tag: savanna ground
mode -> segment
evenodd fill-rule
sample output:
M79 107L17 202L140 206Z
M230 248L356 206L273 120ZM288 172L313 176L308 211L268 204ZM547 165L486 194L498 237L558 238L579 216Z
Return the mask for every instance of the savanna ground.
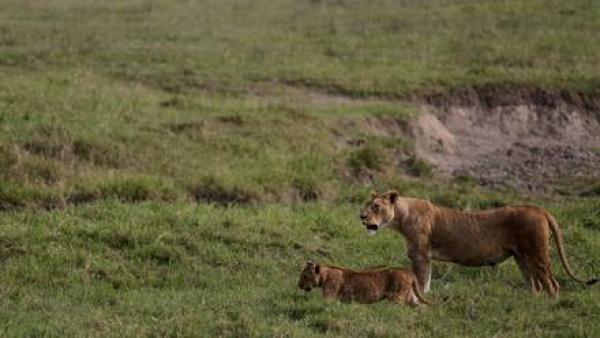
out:
M379 266L409 266L402 238L389 230L368 238L358 221L358 210L371 189L396 188L406 195L427 198L442 205L471 210L507 204L536 204L553 211L563 230L568 257L577 274L584 277L600 274L600 189L596 166L600 151L594 132L600 97L600 4L593 1L450 1L281 0L277 1L80 1L0 1L0 337L307 337L322 336L365 337L481 336L510 337L594 337L600 335L600 287L583 287L567 278L553 250L553 268L563 289L559 298L527 294L516 266L512 260L494 268L470 269L436 262L430 298L440 305L420 310L386 303L361 305L322 300L318 291L306 294L295 286L305 260L319 261L358 269ZM526 183L506 184L502 175L487 186L484 176L498 157L486 153L484 169L452 173L431 164L437 159L424 157L410 125L426 106L451 110L466 104L473 110L526 105L539 114L562 106L580 114L585 138L565 137L571 148L543 148L533 167L525 161L502 174L532 181L537 188L549 180L547 189L521 189ZM460 153L452 143L462 130L447 124L454 138L439 138L442 151ZM527 145L503 150L502 158L530 158ZM565 120L558 118L540 136L553 141ZM554 161L553 149L560 149L560 161ZM511 143L522 137L511 133Z

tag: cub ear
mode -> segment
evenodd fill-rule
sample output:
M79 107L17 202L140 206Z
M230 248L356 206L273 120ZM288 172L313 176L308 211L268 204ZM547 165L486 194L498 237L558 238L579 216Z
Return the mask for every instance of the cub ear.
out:
M376 190L371 190L370 195L371 193L371 197L372 199L378 196L378 194Z
M310 267L314 266L314 263L311 261L307 261L305 265L306 267Z
M399 196L399 194L397 190L391 190L386 193L386 194L388 197L389 201L393 204L395 204Z
M320 274L320 264L317 264L314 269L314 270L316 274Z

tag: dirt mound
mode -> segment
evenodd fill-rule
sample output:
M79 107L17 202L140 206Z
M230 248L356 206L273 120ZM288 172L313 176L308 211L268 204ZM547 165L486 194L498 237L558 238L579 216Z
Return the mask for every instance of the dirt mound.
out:
M457 97L430 97L422 107L423 113L415 120L409 123L408 132L415 140L417 154L435 164L441 173L447 175L468 175L477 178L481 185L499 188L508 187L531 193L547 193L559 185L600 178L600 111L597 99L586 95L539 92L529 92L496 96L465 91Z

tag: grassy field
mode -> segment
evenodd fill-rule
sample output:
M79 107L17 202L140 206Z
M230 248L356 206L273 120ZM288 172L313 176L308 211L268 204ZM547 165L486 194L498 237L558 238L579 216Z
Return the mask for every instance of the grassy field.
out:
M501 337L592 337L600 335L600 288L579 286L567 278L553 251L554 269L563 288L560 298L528 295L513 261L495 268L471 269L436 262L430 298L441 303L425 310L400 307L384 302L366 306L323 301L317 291L306 294L295 286L306 259L356 268L409 264L401 236L388 230L368 238L357 218L359 208L371 189L397 188L405 195L427 198L441 204L466 210L524 202L549 208L561 223L571 264L580 276L598 275L600 251L600 198L557 195L538 197L482 189L468 176L446 181L436 176L435 169L414 154L412 141L394 130L419 110L406 97L488 85L506 89L535 88L598 93L600 86L600 5L592 1L394 1L378 0L178 1L138 0L122 1L60 0L43 2L0 0L0 303L0 337L300 337L329 336L356 337L490 336ZM410 159L397 166L399 155Z
M436 263L430 298L441 302L435 307L423 309L396 306L386 302L366 306L323 301L317 291L307 294L296 288L297 279L306 259L355 267L408 265L401 238L390 230L368 238L356 223L354 206L348 205L303 204L292 206L271 205L258 208L223 208L205 205L150 203L126 205L112 200L57 212L3 214L1 295L3 300L0 314L3 336L197 336L278 336L309 337L323 334L355 337L434 336L593 336L597 334L600 309L598 288L586 288L569 281L558 263L554 265L563 288L559 299L529 295L522 286L520 275L514 263L505 263L496 268L471 269ZM582 206L578 203L552 209L563 223L569 256L580 275L590 275L597 263L599 203L595 201Z

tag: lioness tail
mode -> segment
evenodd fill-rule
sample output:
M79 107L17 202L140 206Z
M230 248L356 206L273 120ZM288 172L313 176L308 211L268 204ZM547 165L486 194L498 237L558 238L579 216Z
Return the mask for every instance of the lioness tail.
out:
M572 271L566 259L566 255L563 246L563 241L562 234L558 226L556 219L550 214L546 214L550 230L552 231L557 247L560 259L568 275L573 279L578 282L583 283L587 285L591 285L596 283L599 279L593 278L587 281L576 277Z

